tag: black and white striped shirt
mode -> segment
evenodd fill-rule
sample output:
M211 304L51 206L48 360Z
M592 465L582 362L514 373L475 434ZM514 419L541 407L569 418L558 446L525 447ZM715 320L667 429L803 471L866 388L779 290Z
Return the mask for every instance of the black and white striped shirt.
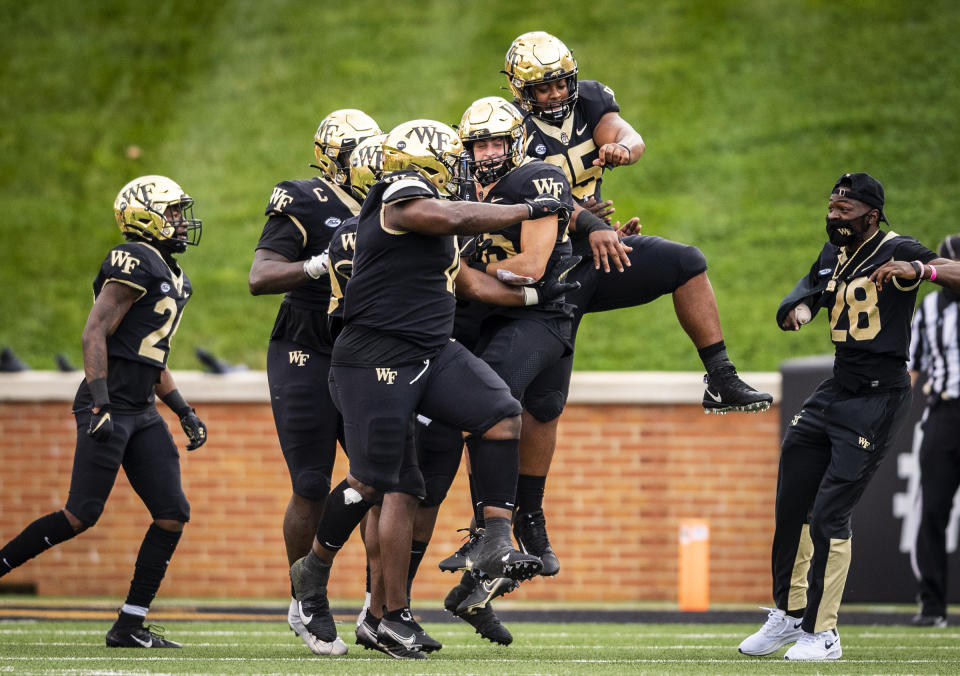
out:
M929 293L923 298L914 314L908 368L923 373L926 377L931 395L945 399L960 399L960 304L955 296L942 290Z

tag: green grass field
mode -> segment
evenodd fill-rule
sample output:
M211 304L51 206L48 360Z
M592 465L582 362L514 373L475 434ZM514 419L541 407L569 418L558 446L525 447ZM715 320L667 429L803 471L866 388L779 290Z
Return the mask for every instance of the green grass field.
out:
M960 633L953 629L936 630L890 627L841 627L843 660L820 664L788 663L782 657L785 648L766 658L749 658L736 652L737 643L757 626L736 624L597 624L515 623L510 626L516 640L510 647L497 647L478 638L467 625L448 623L425 623L425 629L445 645L427 661L401 661L352 645L352 627L341 625L341 634L352 647L346 656L335 658L316 657L280 622L166 622L166 635L185 644L184 650L155 651L108 649L102 644L106 626L101 622L5 622L0 625L0 673L84 675L91 674L372 674L376 673L477 674L693 674L743 675L756 674L957 674L960 657Z
M201 345L227 360L261 368L279 298L249 296L246 279L270 190L278 180L311 176L312 136L321 117L337 107L362 107L386 129L417 116L455 123L471 100L503 91L503 56L513 37L526 30L545 29L563 38L579 59L581 78L601 80L615 90L624 116L643 134L648 150L637 165L607 174L604 191L624 217L639 215L645 232L697 245L706 253L731 355L742 370L774 370L785 357L831 351L824 320L799 333L781 334L773 319L778 301L808 269L824 238L824 215L829 189L843 170L867 170L883 180L893 227L932 246L956 229L960 91L960 56L953 45L960 28L960 5L950 0L853 0L843 3L783 0L664 0L655 3L559 0L543 6L510 0L316 3L281 0L168 1L146 7L123 0L0 2L4 39L0 48L0 196L4 219L0 231L0 344L9 345L34 368L52 368L56 351L80 361L79 337L91 300L90 284L101 259L120 236L111 218L117 190L136 174L159 173L175 176L196 198L205 225L202 245L182 258L196 288L171 356L172 368L199 368L193 349ZM699 362L665 297L642 309L588 316L578 339L577 369L700 369Z

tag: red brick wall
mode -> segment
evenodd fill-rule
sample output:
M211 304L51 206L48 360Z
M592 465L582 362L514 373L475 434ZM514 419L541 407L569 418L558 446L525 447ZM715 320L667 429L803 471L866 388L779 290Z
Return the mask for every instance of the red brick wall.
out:
M682 518L706 518L711 524L711 600L715 602L766 601L770 594L769 554L778 452L778 408L759 414L704 415L698 405L598 405L570 404L560 424L558 450L547 485L546 510L551 538L562 564L559 577L524 584L511 599L584 601L676 600L678 525ZM280 524L289 495L289 479L276 439L269 403L201 403L196 406L209 427L211 441L194 453L182 452L183 479L193 515L160 591L163 596L283 597L289 588ZM63 506L68 490L75 434L69 402L0 401L0 540L8 541L33 519ZM43 554L6 577L0 583L35 583L39 594L124 596L131 576L139 542L151 519L121 473L101 520L92 530ZM461 471L442 512L413 593L421 599L441 599L458 578L437 569L436 562L456 549L470 514L465 478ZM337 560L331 584L332 598L351 599L363 595L364 558L356 533ZM184 440L177 421L161 406L179 444ZM346 473L342 455L334 472L334 484Z

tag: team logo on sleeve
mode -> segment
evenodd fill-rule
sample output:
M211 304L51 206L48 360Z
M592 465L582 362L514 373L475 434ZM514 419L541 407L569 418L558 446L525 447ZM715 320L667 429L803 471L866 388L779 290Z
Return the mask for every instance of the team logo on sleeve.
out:
M532 180L534 187L540 195L548 194L557 199L560 199L563 191L563 183L552 178L537 178Z
M340 218L334 217L328 217L323 223L329 228L335 228L339 226L342 222Z
M169 292L171 289L171 285L167 282L162 282L160 288L161 292L165 294Z
M536 154L541 156L546 154L547 148L545 144L541 143L535 147L534 151Z
M111 265L119 268L126 274L131 274L132 270L140 264L140 259L133 257L129 252L122 250L112 250L110 253Z
M278 186L274 188L270 198L270 202L276 210L281 211L293 201L293 196L286 190Z

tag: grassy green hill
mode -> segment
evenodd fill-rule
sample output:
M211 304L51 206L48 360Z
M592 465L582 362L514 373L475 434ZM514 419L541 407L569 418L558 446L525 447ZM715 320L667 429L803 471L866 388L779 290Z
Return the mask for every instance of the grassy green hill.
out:
M261 368L279 297L250 297L245 282L271 188L278 180L311 176L312 135L321 117L337 107L360 107L375 117L384 129L416 116L454 122L473 99L501 91L503 55L515 35L536 28L556 33L575 51L583 78L601 80L615 90L624 116L644 135L648 152L637 165L608 174L604 195L616 201L620 216L640 215L645 232L699 245L707 256L731 354L742 370L775 369L783 358L831 350L823 319L799 333L782 334L773 319L777 303L810 264L824 240L823 221L829 189L843 171L868 171L884 182L893 227L933 246L957 224L960 62L953 42L960 26L960 6L948 0L833 3L785 0L518 3L507 0L479 2L298 2L281 0L141 3L101 0L78 3L1 1L0 14L5 38L0 47L0 284L0 344L10 345L35 368L52 368L55 351L80 361L79 335L91 301L90 281L107 249L120 239L110 210L115 193L130 177L151 172L172 175L196 198L205 225L202 245L182 258L197 291L176 339L173 368L198 368L192 348L202 346L229 360ZM699 363L664 297L650 306L589 317L582 328L576 365L580 369L699 369Z

